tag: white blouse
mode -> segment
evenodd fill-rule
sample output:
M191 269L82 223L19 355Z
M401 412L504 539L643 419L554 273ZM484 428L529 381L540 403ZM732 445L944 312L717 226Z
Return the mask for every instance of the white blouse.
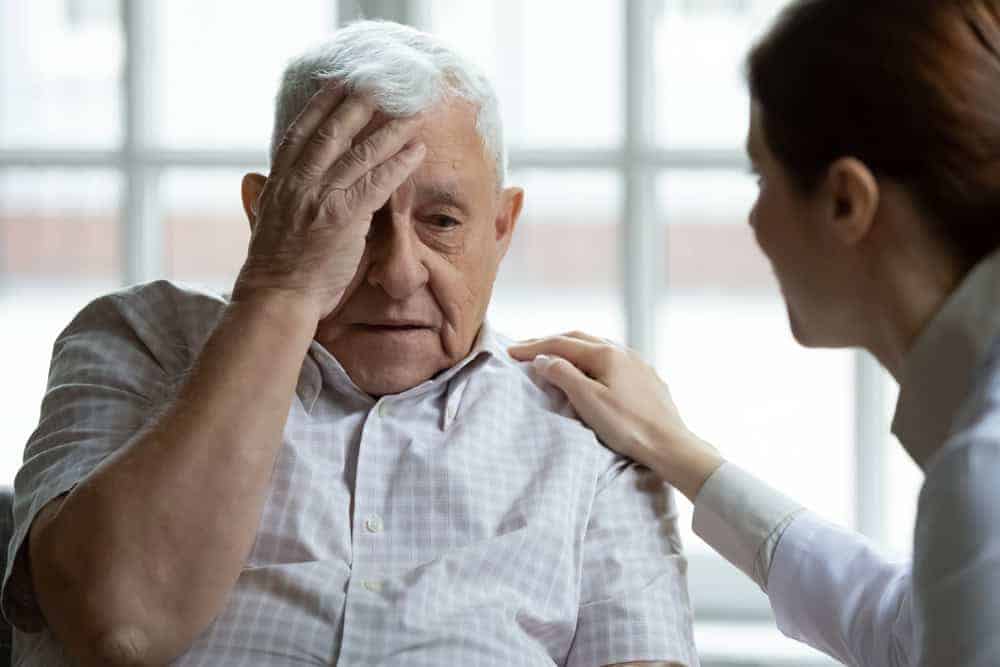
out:
M923 332L905 361L893 431L926 475L920 495L912 562L891 563L866 538L824 521L731 463L724 464L705 484L695 501L694 531L760 585L768 595L781 631L849 665L892 665L995 667L1000 664L1000 253L993 254L973 270Z

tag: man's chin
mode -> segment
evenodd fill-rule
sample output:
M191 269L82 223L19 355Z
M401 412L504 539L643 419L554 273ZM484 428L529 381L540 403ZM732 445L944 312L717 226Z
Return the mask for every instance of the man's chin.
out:
M330 351L338 359L352 381L359 389L373 396L380 396L401 393L418 385L433 377L451 365L440 350L429 345L409 346L368 344L363 346L354 345L336 346Z
M360 389L371 396L378 397L402 393L430 379L440 371L433 370L392 367L384 367L377 369L365 369L359 372L351 373L348 368L348 373L355 385Z

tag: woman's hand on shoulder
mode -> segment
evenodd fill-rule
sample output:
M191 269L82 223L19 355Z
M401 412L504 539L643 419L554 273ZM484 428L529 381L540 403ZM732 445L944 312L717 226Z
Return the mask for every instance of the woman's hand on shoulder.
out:
M540 375L565 393L578 414L610 448L650 468L693 501L704 482L724 461L715 448L692 433L683 422L666 383L633 351L603 339L580 332L571 332L562 335L525 341L510 348L509 352L516 360L533 361Z

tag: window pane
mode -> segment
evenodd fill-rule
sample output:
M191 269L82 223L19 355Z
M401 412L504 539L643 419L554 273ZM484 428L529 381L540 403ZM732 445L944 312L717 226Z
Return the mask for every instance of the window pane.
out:
M673 171L660 178L659 195L667 226L669 289L658 310L658 360L663 377L669 381L684 418L697 433L719 447L724 455L831 520L850 526L853 512L854 366L851 351L805 350L792 339L783 302L765 257L757 248L745 218L756 194L752 178L738 172L702 171Z
M496 86L501 103L506 135L510 144L517 147L557 146L562 147L598 147L615 145L621 142L621 38L624 3L613 0L547 0L541 3L522 0L428 0L430 29L480 65ZM565 26L555 33L553 26Z
M123 42L117 0L0 0L0 147L7 148L34 146L48 147L113 148L121 142L119 81L122 75Z
M510 181L525 189L525 206L510 249L501 267L490 311L491 322L503 333L518 338L558 333L577 328L618 340L624 338L624 320L620 290L618 255L618 222L620 214L620 180L611 172L525 170L513 172Z
M199 170L170 170L165 173L163 180L166 267L167 275L172 279L197 285L214 291L229 292L246 257L249 238L249 225L241 204L241 181L244 171L229 169Z
M4 419L0 421L0 440L6 445L0 449L0 483L10 484L19 465L25 443L37 424L40 404L45 389L53 341L81 307L94 297L115 288L119 281L120 256L117 211L120 183L115 173L106 171L0 170L0 308L3 324L0 328L0 366L5 372L5 380L0 385L0 405L4 405Z
M156 3L156 24L162 28L157 38L156 79L159 98L153 106L159 109L159 142L169 148L208 148L233 147L260 150L261 160L266 158L272 124L273 102L282 70L288 60L332 30L336 24L335 3L331 0L300 0L291 6L284 3L254 3L252 7L238 0L173 0Z
M655 59L657 88L657 133L660 144L672 148L741 149L747 130L749 105L743 74L744 59L755 38L766 28L787 0L686 0L665 2L655 28Z

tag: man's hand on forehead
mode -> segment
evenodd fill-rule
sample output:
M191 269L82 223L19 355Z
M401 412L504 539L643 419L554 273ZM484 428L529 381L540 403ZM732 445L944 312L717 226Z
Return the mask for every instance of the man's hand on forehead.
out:
M272 170L251 209L253 230L248 256L234 289L233 299L247 299L263 294L278 294L299 299L321 319L330 314L353 288L373 215L422 162L427 148L417 139L422 117L392 118L378 113L370 96L348 93L342 83L330 83L315 94L284 135L276 153Z
M415 124L413 138L417 139L419 134L422 129L426 114L420 113L409 116L391 116L376 108L370 120L365 126L352 140L352 147L364 141L370 137L379 129L388 123L393 121L411 123Z

